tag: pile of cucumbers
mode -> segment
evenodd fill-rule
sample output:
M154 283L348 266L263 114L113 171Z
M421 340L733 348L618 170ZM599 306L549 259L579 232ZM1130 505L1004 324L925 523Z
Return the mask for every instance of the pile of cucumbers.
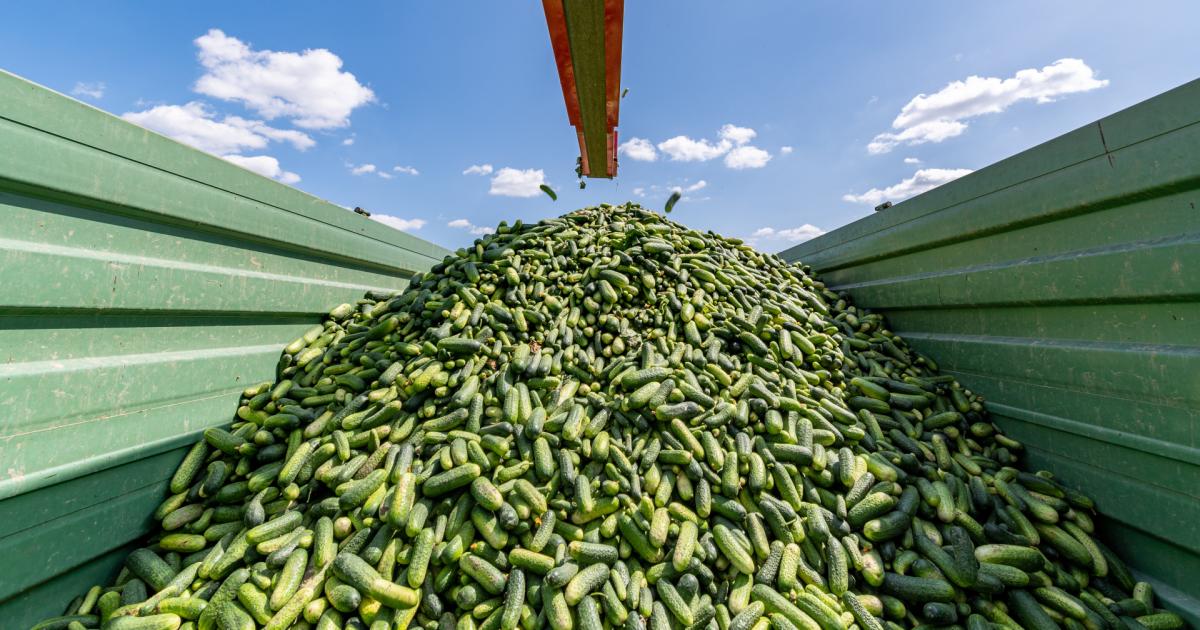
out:
M95 586L37 630L95 628L118 630L366 629L487 630L876 630L899 628L1162 630L1184 627L1182 618L1157 607L1149 584L1136 582L1122 562L1093 537L1093 501L1047 473L1020 469L1021 446L991 425L981 400L887 329L882 317L857 308L807 271L730 238L690 230L631 204L588 208L535 224L506 225L414 278L406 291L342 305L283 351L276 381L247 389L231 426L208 429L186 455L154 517L162 525L129 558L111 586Z

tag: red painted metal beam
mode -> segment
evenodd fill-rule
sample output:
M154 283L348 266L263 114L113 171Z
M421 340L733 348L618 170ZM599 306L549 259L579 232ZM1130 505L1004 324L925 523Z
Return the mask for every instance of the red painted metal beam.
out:
M582 163L582 174L589 177L615 177L617 170L617 135L616 128L619 123L619 112L621 85L620 75L623 31L624 0L543 0L543 5L569 122L576 129ZM597 37L602 37L604 49L604 68L603 89L605 125L604 133L605 163L593 165L588 158L587 146L581 112L579 92L567 21L568 16L564 6L564 1L591 2L603 2L603 34L597 33ZM588 80L598 80L595 76Z

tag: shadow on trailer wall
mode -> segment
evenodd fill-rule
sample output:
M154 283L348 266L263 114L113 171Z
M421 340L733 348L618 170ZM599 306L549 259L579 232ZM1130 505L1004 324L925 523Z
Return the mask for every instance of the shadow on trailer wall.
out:
M1026 444L1028 465L1046 469L1094 498L1105 517L1098 526L1102 538L1153 585L1163 600L1200 628L1200 81L1195 81L780 254L786 259L811 265L832 289L848 292L858 305L884 313L898 333L987 400L991 412L1002 429Z
M315 324L334 305L357 300L370 290L395 291L407 286L409 277L441 260L446 250L142 129L22 79L0 72L0 253L0 547L0 627L22 628L62 610L71 598L97 583L110 583L134 542L149 531L153 509L165 498L168 477L205 428L229 423L243 388L272 378L283 347Z

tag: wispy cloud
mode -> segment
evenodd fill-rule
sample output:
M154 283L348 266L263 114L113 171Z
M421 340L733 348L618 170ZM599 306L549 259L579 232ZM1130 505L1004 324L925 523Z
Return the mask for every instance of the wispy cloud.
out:
M252 156L245 156L234 154L221 156L226 160L246 169L289 185L297 183L301 180L300 175L282 169L278 160L271 156L262 155Z
M971 173L971 169L938 169L931 168L919 170L911 177L905 179L898 183L882 189L874 188L860 194L847 194L843 196L843 200L854 203L860 203L874 206L889 201L895 203L933 189L937 187Z
M760 228L754 232L752 238L758 240L782 240L794 243L806 241L821 235L825 233L825 231L811 224L806 223L798 227L781 229L776 229L772 227L766 227Z
M428 223L423 219L408 219L382 214L371 214L371 219L401 231L409 232L418 230Z
M315 146L315 141L305 133L296 130L275 128L259 120L250 120L235 116L225 116L219 120L211 109L199 102L190 102L184 105L158 105L139 112L128 112L122 115L125 120L162 134L206 152L214 154L242 167L264 176L273 178L288 184L295 184L302 178L297 174L283 169L278 159L268 155L245 155L249 151L259 151L268 147L272 142L287 143L302 151Z
M473 225L468 219L456 219L447 223L448 227L467 230L474 235L483 235L495 233L495 229L491 227Z
M401 166L400 165L393 167L393 171L398 173L416 176L420 174L416 168L409 166Z
M102 99L106 90L106 84L103 82L77 82L71 92L74 96L87 97L93 99Z
M953 81L934 94L919 94L907 103L891 124L894 131L878 134L866 147L871 154L885 153L900 145L914 145L939 142L965 133L968 125L964 121L985 114L1002 112L1015 103L1031 99L1040 104L1048 103L1063 95L1094 90L1108 85L1109 81L1096 78L1094 70L1080 59L1064 58L1040 69L1032 68L1020 70L1008 78L970 76L963 80Z
M376 173L378 169L376 165L370 163L366 163L357 166L349 165L350 171L353 175L360 175L372 173Z
M464 175L490 175L493 171L493 166L490 164L482 164L480 165L474 165L470 166L461 173Z
M128 112L122 115L124 119L156 132L163 134L207 152L218 154L234 153L250 149L263 149L271 142L287 142L302 151L315 146L315 141L305 133L295 130L274 128L261 121L245 119L237 116L225 116L219 120L214 112L203 103L194 101L183 105L161 105L139 112Z

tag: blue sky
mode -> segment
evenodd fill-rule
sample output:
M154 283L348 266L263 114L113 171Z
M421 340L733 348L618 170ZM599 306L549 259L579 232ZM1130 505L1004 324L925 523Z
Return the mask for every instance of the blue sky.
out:
M1028 148L1198 77L1200 2L681 2L629 0L626 5L621 140L630 141L616 181L591 180L583 192L575 187L576 142L567 122L540 2L352 3L332 10L324 3L167 3L148 13L146 3L23 3L8 7L0 41L0 67L235 160L339 205L364 207L421 237L454 248L502 220L535 220L599 202L634 200L659 209L674 186L687 190L672 217L692 226L750 239L765 251L778 251L809 235L864 217L880 199L892 201ZM557 203L535 191L539 177L559 191ZM489 173L463 174L468 167L485 165Z

